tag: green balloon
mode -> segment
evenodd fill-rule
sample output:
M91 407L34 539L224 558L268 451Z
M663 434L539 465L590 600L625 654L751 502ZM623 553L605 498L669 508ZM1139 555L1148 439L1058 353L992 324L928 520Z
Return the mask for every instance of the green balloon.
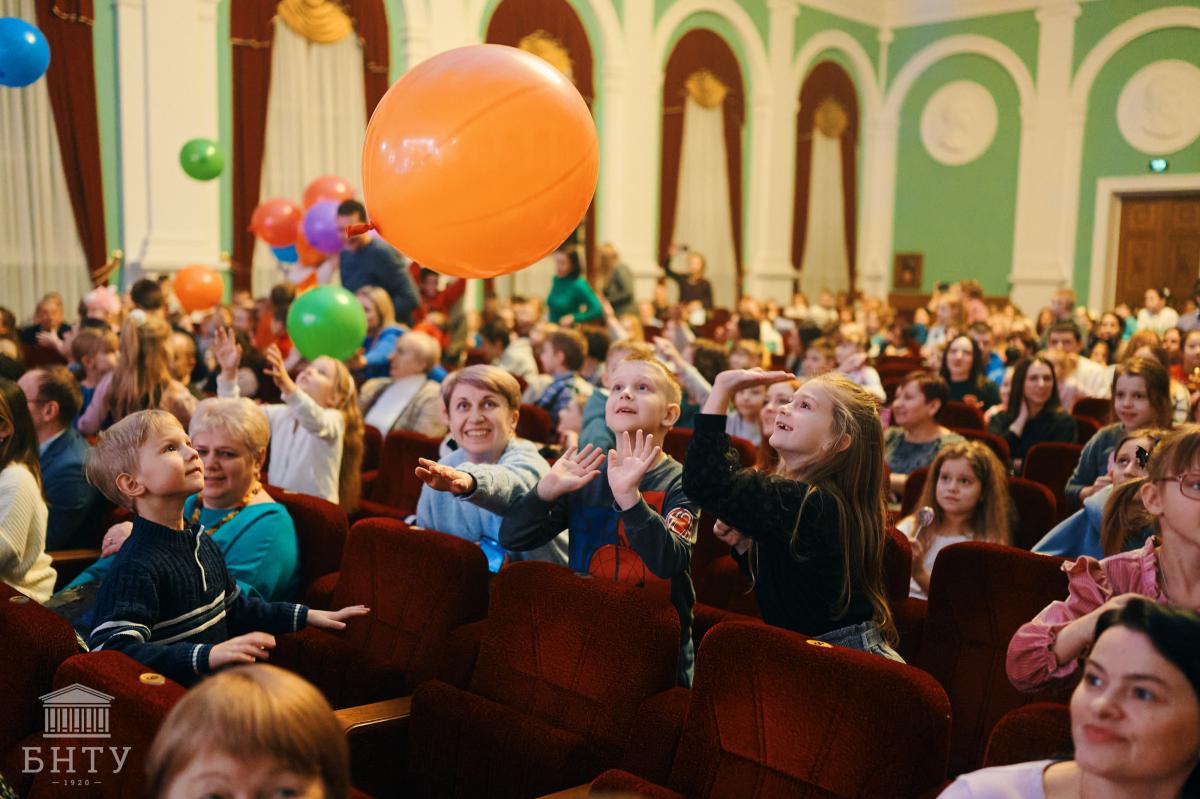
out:
M213 179L220 175L223 169L225 161L224 153L217 143L207 138L195 138L186 142L180 150L179 159L184 172L194 179L205 181Z
M354 294L343 288L334 286L322 286L302 293L290 306L287 319L288 334L303 356L310 361L324 355L340 361L347 359L363 346L367 328L365 314Z

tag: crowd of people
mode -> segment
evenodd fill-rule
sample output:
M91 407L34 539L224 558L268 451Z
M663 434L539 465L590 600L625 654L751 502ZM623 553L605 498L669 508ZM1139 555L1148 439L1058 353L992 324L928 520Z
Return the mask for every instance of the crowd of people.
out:
M1017 519L1006 485L1037 443L1082 441L1073 410L1083 399L1111 400L1113 421L1088 439L1064 494L1066 517L1034 549L1066 558L1070 592L1017 631L1008 654L1012 685L1030 692L1083 670L1073 700L1076 759L965 775L945 795L982 797L1036 782L1047 796L1094 795L1135 781L1134 795L1177 795L1200 760L1198 618L1188 610L1200 608L1200 426L1200 293L1176 310L1153 288L1138 311L1123 305L1095 317L1064 287L1032 318L1007 302L989 304L975 280L938 286L927 304L901 316L880 298L794 295L789 305L743 297L733 309L714 309L702 254L671 247L651 298L638 301L631 272L611 245L602 246L590 281L578 245L560 248L547 297L486 297L478 311L466 311L465 285L408 263L384 242L366 234L346 236L339 278L363 306L368 336L352 358L306 360L287 336L286 317L296 289L283 283L259 300L234 291L231 302L201 313L183 314L166 280L140 279L122 294L103 286L87 294L71 319L57 294L46 295L26 326L0 308L0 579L39 602L53 602L55 550L99 545L102 556L61 591L91 590L87 612L73 619L93 649L116 649L188 686L218 671L176 707L150 760L156 785L188 779L199 757L179 752L198 717L213 735L234 735L242 709L210 710L239 692L284 720L314 718L308 743L323 754L286 767L345 792L345 747L317 745L328 708L314 691L294 690L294 708L276 699L296 679L280 672L226 668L262 659L279 635L310 625L337 630L369 609L318 610L301 605L295 523L263 487L269 484L358 510L366 429L415 432L442 441L439 459L423 459L415 474L424 484L412 523L478 543L494 572L512 560L540 559L593 575L605 547L624 547L663 583L681 623L677 681L689 686L694 664L692 555L702 513L752 583L763 621L822 641L901 660L882 567L888 527L894 524L912 542L911 597L926 598L941 550L965 540L1010 545ZM951 405L975 414L1007 447L1009 459L944 420ZM517 436L519 418L533 407L547 415L554 433L535 443ZM1125 760L1097 732L1143 723ZM106 503L130 511L133 519L87 538ZM926 475L913 514L900 518L899 501L918 469ZM682 463L663 449L674 429L693 431ZM338 210L343 228L366 219L362 206L350 200ZM243 747L229 740L203 757L240 758ZM914 365L903 375L874 368L890 360ZM1157 702L1170 710L1146 719L1138 702ZM758 453L754 466L742 465L746 447Z

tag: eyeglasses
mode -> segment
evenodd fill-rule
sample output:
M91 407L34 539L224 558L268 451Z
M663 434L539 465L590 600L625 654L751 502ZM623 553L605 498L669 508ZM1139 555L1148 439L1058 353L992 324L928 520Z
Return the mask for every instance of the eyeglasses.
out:
M1191 472L1169 477L1161 478L1161 481L1177 482L1184 497L1194 500L1200 500L1200 473L1195 472Z

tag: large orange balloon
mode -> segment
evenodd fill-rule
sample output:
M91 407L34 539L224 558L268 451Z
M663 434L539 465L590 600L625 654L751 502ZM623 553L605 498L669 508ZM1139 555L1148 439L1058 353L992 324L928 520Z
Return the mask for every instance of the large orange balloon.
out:
M578 226L595 192L599 162L597 135L590 112L575 87L549 63L524 51L501 45L475 45L443 52L414 67L389 89L374 111L366 133L363 155L363 194L370 218L381 236L411 258L441 273L464 277L490 277L516 271L551 253Z
M350 183L336 175L323 175L310 182L305 189L303 196L303 204L306 209L323 200L331 200L339 202L353 197L354 190Z
M303 215L301 209L293 202L284 198L272 198L262 202L254 211L249 229L272 247L285 247L296 243Z
M173 289L184 310L188 312L208 309L220 302L224 294L224 282L215 269L204 265L190 265L179 270L173 281Z

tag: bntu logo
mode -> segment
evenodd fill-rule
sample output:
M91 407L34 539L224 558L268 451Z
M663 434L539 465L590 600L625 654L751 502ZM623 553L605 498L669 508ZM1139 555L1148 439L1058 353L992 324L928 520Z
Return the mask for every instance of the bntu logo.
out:
M83 685L76 683L39 697L43 705L44 727L43 739L109 739L110 713L113 697ZM100 784L101 780L90 777L81 778L67 775L77 775L76 760L78 755L80 766L86 766L82 773L89 775L120 773L132 747L56 745L49 747L49 765L46 760L41 746L23 746L25 773L34 774L44 772L65 775L62 780L51 780L51 784L70 786L82 786ZM113 768L102 771L97 766L98 755L102 761L111 756Z

